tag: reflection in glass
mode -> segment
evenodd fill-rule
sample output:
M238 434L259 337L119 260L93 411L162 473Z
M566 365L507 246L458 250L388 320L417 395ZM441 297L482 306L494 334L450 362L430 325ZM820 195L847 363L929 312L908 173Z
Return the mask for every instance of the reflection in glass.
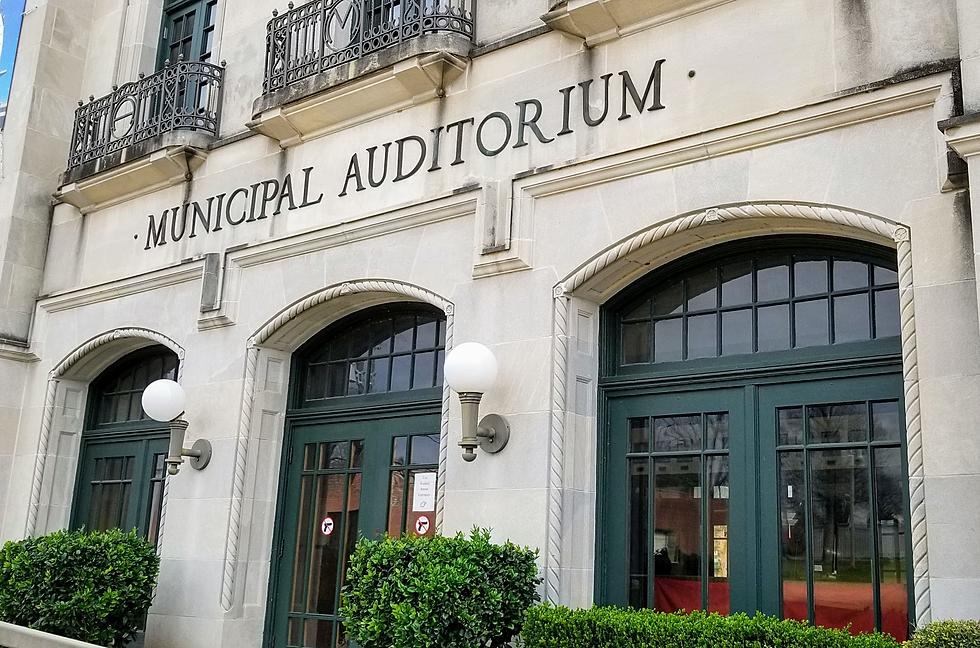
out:
M701 425L701 415L696 415L661 417L654 418L654 450L658 452L687 451L700 450L702 434Z
M762 258L758 261L757 278L757 298L760 302L780 300L789 298L789 263L787 258L783 257Z
M683 359L683 319L662 320L655 323L655 362L663 362L678 361Z
M782 589L782 614L784 618L806 621L808 617L807 600L806 495L804 477L804 451L791 451L779 453L779 468L780 472L779 501Z
M630 607L641 608L648 608L648 590L649 496L649 459L629 459L629 529L628 542L629 570L628 599Z
M874 285L886 285L898 283L898 275L896 271L881 266L875 265L873 274L874 278Z
M633 418L629 420L629 453L644 453L649 452L650 420L646 417L640 418Z
M687 281L687 310L694 311L717 308L717 288L718 280L716 271L713 267L707 270L691 276Z
M725 456L705 456L707 481L706 488L708 500L708 528L709 532L708 575L708 611L725 614L729 612L730 593L728 580L729 576L729 497L730 493L729 472L729 458Z
M829 324L828 299L819 299L811 301L795 303L795 346L798 348L814 346L820 346L829 344Z
M834 312L834 341L838 343L865 340L870 339L870 320L869 299L866 293L833 298Z
M656 293L653 302L653 311L655 316L671 315L680 313L683 309L683 284L678 281L665 287Z
M650 325L648 321L623 324L622 335L623 364L650 363Z
M869 273L868 264L863 262L837 259L833 263L833 291L839 291L867 287L869 280Z
M704 358L717 356L717 315L712 314L688 317L688 336L687 340L688 346L688 359Z
M875 337L879 339L890 337L896 337L900 335L900 319L898 291L894 289L875 292L874 299Z
M411 450L411 461L413 465L438 464L440 438L436 433L431 435L420 435L412 437Z
M803 419L803 407L793 407L791 408L780 408L777 412L778 443L780 446L789 445L800 445L804 442Z
M752 309L745 309L736 311L722 312L722 355L730 355L750 353L753 351Z
M868 423L867 406L863 402L854 404L838 404L822 406L811 406L807 407L810 443L830 443L863 442L868 440Z
M873 441L899 441L901 437L901 426L899 409L899 405L897 401L888 401L872 403L872 419Z
M743 261L723 266L721 270L722 290L722 306L732 306L752 303L752 261Z
M701 561L701 520L700 457L654 458L654 575L654 608L664 612L700 609L702 604L700 571Z
M901 641L907 640L908 624L908 595L906 551L904 495L902 483L904 474L900 447L875 449L875 490L876 496L877 540L880 554L878 563L879 569L882 630L891 634Z
M759 352L785 350L790 348L790 328L789 305L785 304L758 308L758 348Z
M729 414L726 412L723 413L711 414L705 414L706 436L706 448L710 450L719 450L728 448L729 438Z
M793 268L794 274L794 295L798 297L803 296L819 294L828 292L827 277L828 279L827 261L822 259L816 260L798 260L794 262Z
M814 624L841 628L851 623L853 632L873 631L875 624L873 598L872 560L873 546L868 521L871 513L868 486L868 457L865 449L813 451L810 456L811 521L813 553L813 592Z

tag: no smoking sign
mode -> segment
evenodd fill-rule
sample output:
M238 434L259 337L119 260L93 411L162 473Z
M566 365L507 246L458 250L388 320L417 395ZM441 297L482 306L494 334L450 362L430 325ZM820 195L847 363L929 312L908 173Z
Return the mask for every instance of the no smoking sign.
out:
M333 533L335 526L334 520L330 516L323 519L320 527L321 533L325 536L329 536Z
M425 535L429 531L430 527L430 522L427 516L420 516L416 521L415 526L415 530L418 536Z

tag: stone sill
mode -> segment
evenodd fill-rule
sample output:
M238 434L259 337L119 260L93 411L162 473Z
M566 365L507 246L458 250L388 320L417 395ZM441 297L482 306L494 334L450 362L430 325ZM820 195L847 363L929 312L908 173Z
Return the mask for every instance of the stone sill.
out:
M18 626L0 622L0 647L5 648L100 648L95 645L42 632Z
M590 46L611 40L648 27L674 20L690 14L706 10L734 0L561 0L553 3L550 11L541 19L553 29L581 38Z
M446 85L458 77L466 68L472 44L467 38L456 34L445 33L421 36L292 84L257 99L253 105L253 120L248 124L249 128L279 141L282 146L287 147L350 124L352 120L362 121L442 96Z
M206 158L209 145L214 138L200 133L177 132L166 134L154 139L151 152L140 157L113 167L96 174L70 181L71 174L66 174L65 182L55 195L56 200L73 205L85 214L169 187L184 183L200 166ZM184 137L190 135L197 137Z

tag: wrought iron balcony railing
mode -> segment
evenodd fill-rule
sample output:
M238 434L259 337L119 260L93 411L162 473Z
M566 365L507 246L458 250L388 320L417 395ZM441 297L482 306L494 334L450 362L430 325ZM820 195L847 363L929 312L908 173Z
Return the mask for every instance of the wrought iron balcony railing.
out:
M91 97L89 103L80 102L75 114L74 129L68 164L68 175L90 175L84 171L96 172L149 152L131 148L169 132L187 130L218 136L223 67L203 62L180 61L169 65L154 74L116 88L110 94L98 99Z
M455 34L472 43L474 36L475 0L314 0L298 7L289 2L289 11L280 15L276 12L268 25L264 94L272 93L294 83L408 41L432 34Z

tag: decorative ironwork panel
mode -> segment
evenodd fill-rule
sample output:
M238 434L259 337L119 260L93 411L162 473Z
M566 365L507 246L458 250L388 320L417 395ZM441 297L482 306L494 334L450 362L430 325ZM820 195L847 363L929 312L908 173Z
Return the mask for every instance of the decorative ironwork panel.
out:
M218 132L222 83L224 67L198 61L181 61L167 66L156 73L114 89L112 93L84 104L80 102L76 114L68 167L69 171L92 161L101 159L164 133L179 130L199 131L216 136Z
M267 28L267 53L263 93L268 94L301 80L408 40L432 33L457 33L472 41L474 37L474 0L314 0L296 8L291 2L289 11L280 15L276 11Z

